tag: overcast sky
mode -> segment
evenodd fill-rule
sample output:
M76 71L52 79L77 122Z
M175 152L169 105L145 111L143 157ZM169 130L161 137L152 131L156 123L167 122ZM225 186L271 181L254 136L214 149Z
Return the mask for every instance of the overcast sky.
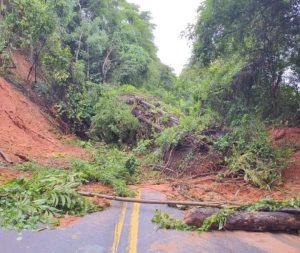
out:
M179 74L191 55L191 50L186 39L180 37L180 33L185 30L188 24L195 22L198 8L202 0L128 0L128 2L134 3L140 6L140 9L144 11L149 11L152 13L153 23L156 24L156 28L154 32L155 38L155 43L159 50L158 55L162 62L174 68L175 72Z

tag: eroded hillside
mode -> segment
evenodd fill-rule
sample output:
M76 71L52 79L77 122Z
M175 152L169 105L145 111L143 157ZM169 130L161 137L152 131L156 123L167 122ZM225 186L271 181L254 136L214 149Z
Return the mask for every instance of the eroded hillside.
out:
M67 157L81 157L85 155L83 151L79 148L62 144L62 137L56 129L51 124L47 118L37 105L33 104L29 99L22 94L0 76L0 127L1 131L0 138L0 148L7 157L7 160L15 163L23 161L27 159L31 159L46 163L66 158Z

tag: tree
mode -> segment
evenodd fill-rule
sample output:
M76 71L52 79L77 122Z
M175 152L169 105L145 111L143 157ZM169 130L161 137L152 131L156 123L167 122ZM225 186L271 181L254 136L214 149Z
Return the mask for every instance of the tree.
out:
M234 89L246 91L245 95L250 99L259 96L259 92L264 97L263 101L268 100L270 110L265 113L276 115L279 111L279 97L280 87L283 83L282 75L289 69L293 69L297 79L299 80L300 74L299 70L300 46L299 42L300 36L300 5L299 0L206 0L199 9L200 16L193 32L189 35L194 41L192 64L198 64L206 66L221 58L229 57L234 54L238 54L245 59L247 63L240 75L235 76Z

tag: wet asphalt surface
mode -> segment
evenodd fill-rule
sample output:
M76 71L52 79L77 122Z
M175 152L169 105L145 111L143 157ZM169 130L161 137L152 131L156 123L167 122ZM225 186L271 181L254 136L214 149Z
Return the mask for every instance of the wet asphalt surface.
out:
M170 230L159 230L155 224L151 222L155 209L163 210L177 217L182 217L183 213L181 211L162 205L151 205L113 202L111 208L104 211L87 216L66 227L53 230L46 230L38 232L24 231L21 234L17 232L0 230L0 253L149 253L233 253L237 252L242 253L264 253L268 252L277 253L300 253L300 236L284 234L260 233L236 232L211 232L199 234L195 233ZM150 190L142 190L141 198L154 199L164 199L163 195L157 192Z

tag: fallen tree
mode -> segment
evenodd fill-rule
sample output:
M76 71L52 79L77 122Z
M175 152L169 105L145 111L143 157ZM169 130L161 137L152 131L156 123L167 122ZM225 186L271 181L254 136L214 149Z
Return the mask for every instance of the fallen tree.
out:
M167 127L171 127L179 124L179 119L175 116L161 109L162 105L156 99L149 97L143 97L136 94L127 94L120 96L120 99L127 104L131 106L131 111L134 116L139 120L142 125L143 131L139 134L142 136L150 136L153 132L160 132Z
M284 231L291 232L300 230L300 208L283 208L273 212L259 211L254 212L244 211L239 211L228 213L222 217L225 224L222 224L222 228L228 230L234 230L257 231L261 232L266 231ZM214 215L216 222L212 223L209 229L220 229L219 219L217 219L217 214L220 213L221 209L215 208L194 208L186 212L184 219L184 224L197 227L202 227L209 217L211 217Z

